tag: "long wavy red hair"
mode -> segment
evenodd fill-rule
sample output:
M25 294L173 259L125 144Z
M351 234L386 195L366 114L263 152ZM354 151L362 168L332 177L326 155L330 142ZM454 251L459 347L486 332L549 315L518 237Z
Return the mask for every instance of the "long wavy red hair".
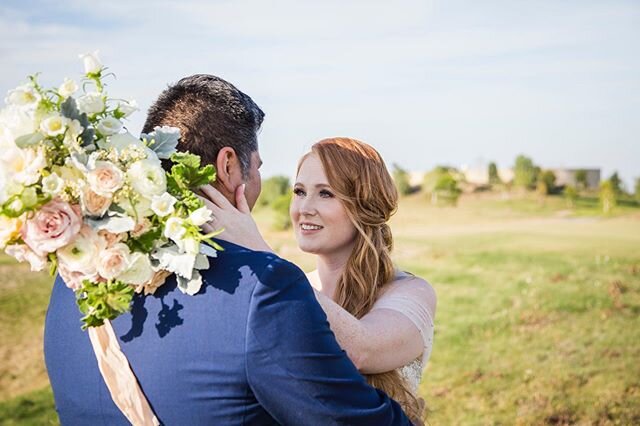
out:
M393 246L393 238L388 222L397 209L398 195L395 185L379 153L367 144L351 138L336 137L322 140L313 145L310 154L316 154L321 161L329 183L337 196L342 202L351 221L357 230L355 246L338 281L335 292L335 302L359 319L370 311L384 285L392 281L395 275L395 268L390 256ZM365 375L368 382L373 386L383 390L394 399L399 402L409 417L416 423L422 423L422 412L419 402L410 390L398 369L383 373ZM306 157L301 159L298 169Z

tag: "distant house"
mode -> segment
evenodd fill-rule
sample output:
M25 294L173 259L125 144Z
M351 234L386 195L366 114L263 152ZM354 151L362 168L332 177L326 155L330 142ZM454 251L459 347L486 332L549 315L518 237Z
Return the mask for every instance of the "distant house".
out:
M580 170L584 170L586 174L586 189L596 189L600 186L601 173L600 169L578 169L559 168L551 170L556 177L556 186L565 186L569 185L573 186L577 186L576 175Z

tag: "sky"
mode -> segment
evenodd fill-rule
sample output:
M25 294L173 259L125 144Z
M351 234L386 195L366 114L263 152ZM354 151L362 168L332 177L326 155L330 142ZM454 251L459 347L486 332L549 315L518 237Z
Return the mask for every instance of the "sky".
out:
M574 0L501 1L411 0L238 1L150 0L92 2L80 0L51 1L3 0L0 6L0 97L39 70L44 85L58 86L65 77L80 78L83 68L77 54L99 50L102 61L117 77L106 81L111 97L136 99L142 109L126 125L132 133L139 134L148 107L167 85L194 73L215 74L229 81L253 98L267 114L260 136L263 176L294 173L298 158L317 140L331 136L350 136L372 144L390 166L395 163L410 171L426 171L437 165L479 166L495 160L500 168L512 166L517 155L526 154L542 167L601 168L604 178L617 170L630 190L640 168L640 1Z

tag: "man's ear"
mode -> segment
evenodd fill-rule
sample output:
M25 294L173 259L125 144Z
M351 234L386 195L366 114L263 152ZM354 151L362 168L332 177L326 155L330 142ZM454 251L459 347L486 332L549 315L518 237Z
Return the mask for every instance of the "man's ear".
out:
M216 159L216 169L217 173L216 180L218 189L228 198L234 194L237 187L243 183L241 165L238 157L233 148L229 147L225 147L220 150Z

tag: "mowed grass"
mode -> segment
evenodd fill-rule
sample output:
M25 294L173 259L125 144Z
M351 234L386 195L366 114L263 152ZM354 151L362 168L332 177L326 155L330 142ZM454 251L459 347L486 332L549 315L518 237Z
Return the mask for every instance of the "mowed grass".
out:
M562 199L552 197L542 203L534 197L521 198L479 195L462 197L459 207L432 207L419 194L403 199L392 223L396 244L393 256L401 268L428 279L439 294L434 348L420 389L429 406L428 422L434 425L563 424L640 424L640 210L623 206L607 218L598 216L595 203L578 205L575 210L568 209ZM28 269L0 257L0 338L0 355L5 360L0 367L0 417L2 424L49 424L56 421L42 361L42 326L51 280L48 276L28 273ZM263 209L255 214L268 240L279 253L309 271L313 266L313 257L299 252L291 232L275 232L268 229L274 213Z

